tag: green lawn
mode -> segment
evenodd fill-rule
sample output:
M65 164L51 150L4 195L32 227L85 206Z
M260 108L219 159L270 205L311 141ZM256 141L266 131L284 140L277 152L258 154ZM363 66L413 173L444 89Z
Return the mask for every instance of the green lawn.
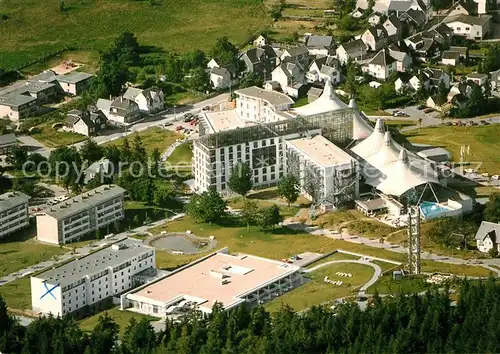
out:
M58 50L68 47L78 48L82 50L101 50L107 47L117 35L125 31L136 33L141 44L158 46L171 51L190 51L198 48L204 50L210 49L218 37L227 36L237 44L246 40L255 32L269 23L269 19L260 0L196 0L174 1L156 0L153 7L149 1L102 0L65 0L66 11L59 12L60 0L5 0L0 3L0 13L8 15L9 19L0 24L2 39L0 46L1 59L0 66L10 68L18 66Z
M67 132L57 131L56 129L52 129L49 124L43 124L37 127L41 129L40 133L34 134L33 133L32 137L37 140L44 145L50 148L55 148L69 145L83 141L87 139L87 137L83 135L77 134L71 132Z
M24 230L0 240L0 276L6 275L20 270L43 261L51 259L55 256L65 253L66 251L57 246L49 245L36 242L33 238L27 239L25 235L27 231Z
M392 274L380 277L379 281L367 289L367 293L372 294L376 292L380 294L389 294L412 293L417 293L428 289L432 286L425 282L425 277L418 276L414 277L404 277L398 281L392 279Z
M349 223L346 228L349 234L354 235L358 235L363 236L368 238L372 238L379 239L385 237L391 233L397 230L397 229L387 225L375 220L357 220Z
M392 263L385 262L377 260L373 260L370 262L380 266L382 270L382 272L385 272L391 269L397 269L401 268L402 265L396 265Z
M320 264L322 264L330 261L343 260L356 260L360 258L360 257L340 252L336 252L331 255L327 257L321 259L307 266L307 268L312 268Z
M6 302L8 307L20 310L31 309L31 300L30 277L24 277L26 278L19 279L1 286L0 287L0 294Z
M406 134L409 140L413 143L420 143L429 144L445 148L453 154L453 161L460 161L460 149L461 145L470 146L470 155L465 156L464 160L468 162L472 162L476 164L481 163L478 169L494 174L500 174L500 154L498 154L500 130L500 125L489 125L487 126L474 126L470 127L450 126L442 126L423 128L411 131Z
M265 308L269 311L273 312L279 310L282 304L287 304L297 311L304 310L312 306L321 304L332 301L335 299L354 295L356 290L365 283L373 276L374 270L370 266L354 263L339 263L325 266L304 276L311 277L311 281L265 304ZM339 280L345 282L341 287L324 282L325 276L334 281ZM339 276L334 273L343 272L351 273L354 277L348 278Z
M171 165L190 165L193 156L192 147L192 142L188 142L182 144L177 147L169 157L167 160Z
M101 312L80 321L79 322L80 327L83 331L87 332L91 332L94 328L98 322L99 317L107 313L120 327L120 335L124 335L123 334L129 322L132 318L136 318L138 320L145 318L149 321L157 321L160 319L153 317L140 314L129 311L123 311L116 307L105 311Z
M158 148L161 153L165 152L177 139L183 139L181 135L174 132L156 127L151 128L137 133L141 139L142 143L148 154L151 154L154 148ZM103 144L104 146L115 145L121 147L125 138L121 138L105 144ZM127 136L130 145L133 146L134 137L136 133L134 133Z
M300 107L306 105L309 103L308 98L307 96L299 99L291 106L295 108Z

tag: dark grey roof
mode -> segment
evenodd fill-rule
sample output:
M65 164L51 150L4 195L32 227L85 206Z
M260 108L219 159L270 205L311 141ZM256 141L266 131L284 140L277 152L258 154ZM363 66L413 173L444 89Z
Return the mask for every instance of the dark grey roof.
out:
M361 49L366 49L366 45L364 43L361 39L357 39L355 40L354 40L344 43L341 45L348 54L352 52L355 52L360 50Z
M307 94L311 96L318 97L322 94L323 90L323 89L318 88L314 87L311 87L308 92Z
M478 3L477 3L473 0L459 0L455 5L455 7L459 7L457 6L460 5L469 13L469 15L478 13Z
M28 79L27 81L30 82L52 82L56 81L57 77L57 75L54 71L50 70L47 70L43 72Z
M57 76L57 80L60 82L69 83L73 84L84 81L93 77L93 74L82 72L81 72L74 71L67 74Z
M468 78L470 79L473 78L479 79L484 78L488 76L488 74L478 73L470 73L472 74L468 74L467 77Z
M13 107L16 107L24 105L36 101L36 98L31 96L19 94L13 93L15 94L10 94L1 98L0 99L0 105L5 105Z
M401 33L403 29L403 24L395 14L392 14L387 18L386 23L387 21L389 22L395 27L399 33Z
M43 210L42 213L49 215L59 220L61 220L84 211L101 203L122 195L126 192L126 190L116 185L103 185L101 186L60 203L49 207Z
M97 124L102 124L102 121L97 122L95 121L102 119L105 121L106 119L104 115L100 110L92 111L92 112L87 110L83 111L74 109L68 112L66 120L66 124L69 126L73 126L76 123L81 119L88 127L93 127Z
M122 97L124 96L120 96L113 101L112 102L110 106L111 107L125 109L127 109L132 106L137 106L137 104L133 101L129 99L125 98Z
M388 35L386 29L380 24L379 24L368 28L368 29L375 39L376 40L382 39L387 37Z
M30 198L31 197L23 193L17 191L15 192L9 192L0 195L0 213L21 205L24 203L28 202Z
M40 82L32 82L25 86L24 88L20 89L20 91L26 91L31 93L35 93L35 94L55 87L56 86L52 83Z
M50 284L59 283L61 286L70 285L83 278L116 266L120 265L134 257L146 252L151 251L150 247L143 245L141 241L127 238L114 243L122 246L118 249L110 245L79 259L74 260L54 269L49 270L36 276L37 278L45 280Z
M385 67L395 62L395 60L389 53L389 52L384 49L382 49L371 59L370 64L383 66Z
M326 48L328 49L332 47L334 43L333 37L331 36L326 36L312 35L307 38L306 43L306 47L310 49L321 49Z
M461 54L455 51L447 50L449 51L443 51L442 55L442 59L457 59L460 55Z
M224 76L229 75L229 71L228 70L224 68L215 67L211 69L211 73L215 74L216 75Z
M329 66L327 65L323 65L320 70L320 71L322 74L331 75L337 71L338 70L334 67Z
M433 39L429 38L424 38L423 41L423 45L417 49L417 52L422 53L426 53L430 51L432 49L438 49L438 45Z
M461 15L450 17L445 20L445 23L460 22L474 25L483 26L492 20L492 16L488 15L483 15L480 17L465 15L461 14Z
M488 236L491 238L494 243L500 243L500 224L486 221L482 221L482 222L475 236L475 239L478 240L482 241Z
M293 57L297 56L302 55L308 54L309 52L308 48L304 46L298 46L294 47L288 48L285 50Z
M426 19L426 18L425 14L421 11L413 9L408 9L405 13L406 16L404 17L408 17L412 19L419 26L424 24ZM403 15L399 16L402 17L403 17Z
M391 1L388 8L388 12L394 11L403 12L407 11L410 7L411 7L412 3L411 1Z
M266 45L256 48L252 48L246 51L243 55L246 55L251 62L253 63L257 63L263 60L265 55L268 59L271 59L276 58L276 54L274 50L271 46L267 45Z
M464 56L467 54L468 49L467 47L457 46L450 46L449 50L451 51L455 51L459 53Z
M11 133L11 134L0 135L0 147L15 145L17 142L15 134Z

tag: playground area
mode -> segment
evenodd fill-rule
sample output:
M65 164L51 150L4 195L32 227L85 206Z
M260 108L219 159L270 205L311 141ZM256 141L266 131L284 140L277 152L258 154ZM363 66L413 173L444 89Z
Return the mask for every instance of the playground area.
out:
M190 255L194 254L205 253L213 249L217 244L215 237L204 238L195 236L188 231L185 233L181 233L177 232L173 233L164 233L150 237L145 242L150 246L154 247L158 250L171 252L173 254L185 254Z

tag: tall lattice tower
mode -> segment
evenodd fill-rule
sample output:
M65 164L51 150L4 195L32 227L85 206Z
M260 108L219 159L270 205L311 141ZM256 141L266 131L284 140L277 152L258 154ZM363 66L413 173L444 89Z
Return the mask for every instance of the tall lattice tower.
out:
M421 255L420 232L420 208L417 206L410 206L408 214L408 229L407 227L408 235L408 265L410 274L420 274L421 270Z

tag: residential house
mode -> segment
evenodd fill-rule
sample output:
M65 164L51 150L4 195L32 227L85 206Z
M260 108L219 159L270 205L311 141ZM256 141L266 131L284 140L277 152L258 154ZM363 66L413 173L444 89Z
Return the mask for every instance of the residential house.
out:
M498 90L500 87L500 69L492 72L490 72L491 83L493 91L494 90Z
M395 92L399 94L400 94L404 93L407 88L408 88L409 84L408 82L405 82L401 79L403 78L400 78L396 79L394 84Z
M403 36L407 37L406 36L417 32L421 30L427 22L425 13L413 9L409 9L398 16L399 20L406 25Z
M265 45L258 48L253 48L249 49L241 55L240 59L244 62L246 67L245 72L249 72L267 79L275 68L277 64L277 56L273 48L269 45Z
M356 61L361 60L366 56L367 52L367 47L365 43L361 39L357 39L342 44L336 49L336 53L337 57L341 64L346 64L349 58Z
M68 112L66 120L66 127L72 132L90 137L90 136L97 135L101 131L103 131L106 127L107 119L103 112L99 110L76 110L76 109Z
M319 56L317 55L322 55L327 56L333 53L334 45L334 40L332 36L307 35L305 42L305 45L309 51L309 54Z
M443 82L445 86L446 90L450 88L450 76L444 71L440 69L430 68L425 68L422 72L426 78L424 85L429 89L437 89L440 83Z
M269 80L265 82L263 87L264 87L265 90L274 91L279 91L280 89L281 88L279 83L275 81Z
M390 54L392 58L396 60L396 70L399 72L406 72L410 70L413 62L412 56L408 54L407 50L403 50L400 46L393 45L395 46L390 45L388 49Z
M441 63L444 65L448 65L455 66L459 64L460 59L460 55L458 52L449 50L447 51L443 51L441 59Z
M215 67L220 67L218 63L217 63L215 59L212 58L208 63L207 66L207 68L211 69Z
M341 78L340 64L338 60L332 56L323 56L325 57L320 57L313 60L309 67L309 70L306 74L306 78L309 83L313 83L327 80L334 84L339 83Z
M409 10L419 11L425 15L425 22L430 21L433 15L432 11L433 11L431 6L426 4L427 3L423 1L425 0L414 0Z
M412 2L412 1L403 0L401 1L397 0L395 1L390 1L389 4L387 11L388 15L395 15L398 17L409 10L411 8Z
M403 24L398 18L396 15L391 15L384 21L383 26L385 29L389 38L390 36L392 39L399 40L403 37Z
M459 46L450 46L449 50L452 51L458 52L459 54L461 59L467 59L468 57L468 49L467 47Z
M430 108L432 108L438 111L441 111L441 105L436 96L429 96L427 100L426 101L426 106Z
M382 87L382 84L376 81L370 81L368 84L369 87L376 89L380 87L381 85Z
M25 95L12 94L6 96L0 97L0 117L4 117L9 119L12 121L17 121L37 114L39 109L36 98L31 96Z
M85 91L90 87L91 81L94 75L87 73L74 71L63 75L57 75L57 80L60 86L65 93L75 96L79 95Z
M280 57L280 61L283 62L285 61L294 62L298 63L304 67L307 67L309 63L309 51L307 47L305 46L300 45L295 47L288 48L284 50Z
M131 87L127 89L123 96L126 99L132 100L138 105L141 112L148 113L156 113L164 110L164 95L161 89L155 86L145 89L140 89Z
M361 39L369 49L373 51L377 51L384 47L388 44L389 40L387 32L384 27L385 26L380 25L376 25L371 27L364 31L362 35L361 34Z
M272 81L275 81L279 83L283 92L293 96L295 96L295 90L299 88L299 85L305 84L305 79L304 70L300 64L295 62L289 62L285 61L275 69L272 73Z
M260 35L253 41L253 45L256 47L260 47L264 46L268 44L267 42L268 42L266 38L262 35Z
M417 59L423 62L427 62L431 60L432 59L437 58L441 55L439 43L438 44L435 40L428 38L423 38L421 46L418 46L416 50L415 49L415 54Z
M500 251L500 224L486 221L482 221L482 222L475 236L477 247L479 251L485 253L490 252L493 248L498 254Z
M456 2L452 6L448 11L448 16L464 15L473 16L471 15L485 14L487 13L486 0L476 0L478 1L470 0L460 0Z
M464 106L467 102L472 92L472 85L476 84L471 81L467 82L459 82L453 85L450 90L447 96L447 101L455 106L460 107Z
M408 50L414 51L416 50L423 45L423 41L424 37L423 37L421 32L419 33L417 33L409 37L404 39L404 42Z
M459 16L449 17L445 20L445 24L453 30L454 35L465 37L467 39L475 40L476 39L483 39L490 31L491 24L492 20L492 16L488 15L482 15L481 17L477 17L466 15L457 15Z
M6 134L4 135L0 135L0 154L4 155L5 154L13 147L17 145L17 140L15 134Z
M210 80L213 88L216 89L223 89L228 88L231 84L231 75L229 71L227 69L218 67L215 67L210 70Z
M379 13L375 12L369 16L368 19L368 23L373 26L380 24L381 16L381 14Z
M140 119L141 115L140 109L137 103L121 96L112 101L107 100L103 99L98 99L96 106L105 114L109 122L113 124L120 125L129 125L134 123Z
M103 158L91 164L88 168L83 171L84 179L84 184L88 184L91 180L97 176L101 175L105 177L111 177L114 168L112 163L108 158Z
M453 34L453 32L449 27L444 24L441 23L440 25L432 29L423 32L422 35L425 38L427 38L435 40L440 45L444 47L448 47L450 45Z
M363 17L366 10L359 7L357 7L352 13L351 11L351 16L354 18L359 19Z
M363 71L373 76L378 79L382 80L386 80L390 75L396 72L396 60L389 54L389 50L382 49L367 63L363 67Z
M486 82L488 79L488 74L477 73L473 73L468 75L467 76L467 80L473 81L473 82L479 86L483 86Z

